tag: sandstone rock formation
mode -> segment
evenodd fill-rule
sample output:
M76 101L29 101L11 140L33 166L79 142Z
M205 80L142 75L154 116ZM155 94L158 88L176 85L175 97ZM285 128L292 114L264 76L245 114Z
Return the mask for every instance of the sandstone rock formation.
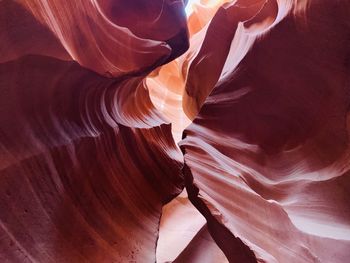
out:
M350 3L346 0L203 0L199 1L149 0L122 1L118 0L1 0L0 8L0 262L141 262L210 263L233 262L301 263L308 262L343 263L350 261L350 114Z

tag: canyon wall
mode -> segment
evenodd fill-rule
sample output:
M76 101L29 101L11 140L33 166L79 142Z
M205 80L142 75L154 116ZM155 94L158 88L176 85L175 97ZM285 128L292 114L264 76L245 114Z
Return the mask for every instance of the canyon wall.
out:
M350 61L350 4L347 0L328 1L324 0L204 0L193 5L191 13L185 14L185 4L192 5L191 1L153 0L122 1L118 0L1 0L0 6L0 262L7 262L216 262L261 262L302 263L307 262L342 263L350 260L350 151L349 147Z

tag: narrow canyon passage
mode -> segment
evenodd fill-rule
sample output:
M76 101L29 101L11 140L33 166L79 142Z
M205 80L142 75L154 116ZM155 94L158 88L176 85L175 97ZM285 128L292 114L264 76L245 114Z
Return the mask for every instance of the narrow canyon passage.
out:
M98 262L251 263L302 263L307 262L344 263L350 261L350 149L349 145L350 73L350 3L346 0L175 0L0 0L0 262Z

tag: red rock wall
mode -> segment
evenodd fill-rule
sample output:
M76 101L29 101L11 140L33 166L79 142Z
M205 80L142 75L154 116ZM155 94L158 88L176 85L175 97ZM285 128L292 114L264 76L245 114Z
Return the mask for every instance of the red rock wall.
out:
M193 7L193 13L186 18L184 7L187 1L157 0L114 1L108 0L73 1L57 0L2 0L0 7L0 262L130 262L272 262L291 263L318 262L345 263L350 259L350 172L349 129L350 77L350 3L346 0L329 1L273 0L203 1ZM175 198L186 187L186 192Z

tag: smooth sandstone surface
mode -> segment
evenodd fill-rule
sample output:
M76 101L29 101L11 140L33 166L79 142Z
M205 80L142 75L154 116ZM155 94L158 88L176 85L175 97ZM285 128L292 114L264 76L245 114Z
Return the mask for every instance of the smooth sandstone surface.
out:
M343 263L350 260L350 151L349 147L350 63L350 3L346 0L329 1L325 0L203 0L199 1L147 0L122 1L118 0L1 0L0 5L0 262L139 262L212 263L231 262L302 263L306 262Z
M185 162L190 168L194 185L199 188L199 196L219 221L253 250L259 261L266 262L345 262L349 261L350 233L350 210L348 194L350 185L349 126L349 43L349 3L345 1L278 1L268 6L269 2L252 19L240 24L235 30L229 51L213 47L201 55L205 42L198 53L199 59L193 61L188 72L184 108L193 121L184 133L184 139L179 143L185 154ZM207 55L216 52L226 52L224 65L218 63L222 70L214 85L209 82L213 68L203 61ZM202 84L203 77L209 80ZM226 35L232 36L229 30Z

